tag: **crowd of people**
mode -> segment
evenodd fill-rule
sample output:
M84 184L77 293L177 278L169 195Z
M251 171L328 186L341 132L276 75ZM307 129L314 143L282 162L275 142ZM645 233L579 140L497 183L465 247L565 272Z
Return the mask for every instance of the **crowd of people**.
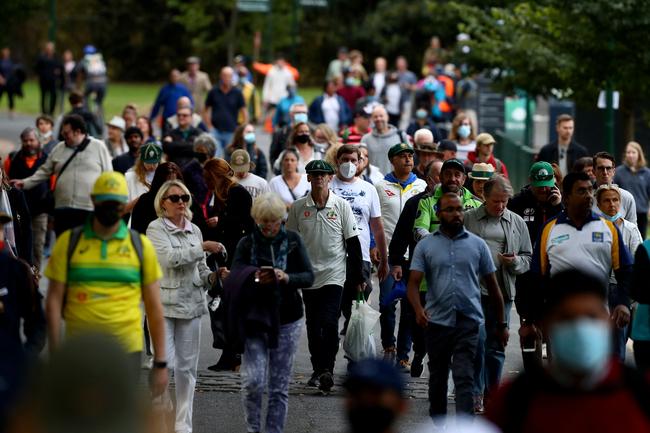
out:
M349 416L353 431L387 431L404 409L405 377L421 377L428 358L429 416L443 424L450 395L456 400L456 414L483 414L504 431L544 431L556 419L565 419L566 431L621 431L606 413L619 412L628 431L648 431L648 381L642 376L650 370L650 297L646 287L650 246L645 241L650 194L650 174L641 145L630 141L620 166L613 155L602 151L592 155L573 139L575 120L567 114L556 117L557 140L543 147L529 168L530 182L515 193L505 164L494 155L497 139L480 129L471 110L462 110L455 66L439 64L439 42L434 39L426 53L420 80L403 57L396 58L394 71L388 71L386 58L375 58L373 73L367 74L361 52L342 48L329 66L322 94L308 104L297 93L295 69L282 56L266 69L260 108L245 58L238 56L234 65L222 67L215 87L195 56L187 59L187 71L172 70L147 116L131 105L105 123L85 106L91 92L101 107L101 83L88 79L85 93L70 90L71 110L54 132L52 83L43 78L43 115L20 134L21 147L2 161L0 207L0 314L2 318L0 376L9 386L0 389L0 425L6 423L25 383L26 371L46 343L54 360L68 341L95 331L113 336L123 348L134 382L142 366L150 369L153 401L174 413L173 431L191 432L203 316L209 314L214 347L222 353L208 369L241 374L245 424L249 432L283 432L289 403L289 383L301 333L305 327L312 370L306 382L326 395L332 391L340 339L346 335L354 301L379 291L381 361L348 359ZM513 307L520 317L519 337L525 373L509 385L501 387ZM268 154L262 148L257 123L270 118L274 129ZM48 45L39 63L42 71L53 69L53 46ZM636 371L624 365L629 337L633 340ZM49 281L43 303L38 290L42 273ZM170 398L169 376L173 376L175 398ZM85 57L99 54L92 46Z

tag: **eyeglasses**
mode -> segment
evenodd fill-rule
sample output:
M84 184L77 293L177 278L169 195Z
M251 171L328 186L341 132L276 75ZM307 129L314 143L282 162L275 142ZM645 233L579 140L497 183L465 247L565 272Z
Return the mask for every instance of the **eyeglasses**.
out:
M191 117L191 114L183 113L177 113L177 117L183 117L183 118L187 117Z
M612 171L616 168L612 166L598 166L595 168L599 171Z
M185 203L189 202L190 198L190 194L177 195L179 194L172 194L174 195L170 195L163 197L163 201L164 200L170 199L169 200L174 203L178 203L181 200Z

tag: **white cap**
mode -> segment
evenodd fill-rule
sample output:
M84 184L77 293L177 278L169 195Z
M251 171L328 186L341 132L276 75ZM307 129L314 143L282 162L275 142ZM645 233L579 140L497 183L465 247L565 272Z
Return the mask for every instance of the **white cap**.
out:
M121 117L117 116L114 116L107 124L108 126L112 126L117 128L121 130L124 132L126 128L125 120Z

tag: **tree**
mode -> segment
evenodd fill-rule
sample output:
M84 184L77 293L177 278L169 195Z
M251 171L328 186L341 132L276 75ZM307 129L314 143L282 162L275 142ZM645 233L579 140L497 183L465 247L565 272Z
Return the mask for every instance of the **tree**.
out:
M497 83L503 90L511 92L518 87L534 95L549 96L558 94L570 96L578 102L593 105L597 94L608 82L621 93L626 138L633 137L633 116L640 103L650 98L650 84L645 78L650 70L650 52L644 49L650 42L650 34L647 30L650 20L650 2L642 0L545 0L536 2L520 2L500 7L487 8L456 2L449 5L463 18L458 29L471 35L471 51L466 60L478 70L498 69Z

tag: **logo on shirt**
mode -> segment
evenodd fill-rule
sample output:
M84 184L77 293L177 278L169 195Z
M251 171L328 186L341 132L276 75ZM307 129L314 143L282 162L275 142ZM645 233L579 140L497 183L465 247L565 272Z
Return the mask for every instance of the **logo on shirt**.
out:
M554 245L559 245L566 241L570 238L569 234L565 234L561 235L552 239L551 240L551 244Z
M130 251L128 246L124 245L118 248L117 253L120 257L130 257Z
M531 222L535 221L535 209L533 208L525 208L523 212L523 220L527 222Z
M601 243L605 242L604 241L604 233L602 232L593 232L592 235L592 242Z
M389 190L386 189L384 190L387 196L390 197L395 197L396 195L396 194Z
M326 217L329 220L334 221L337 219L337 215L336 212L332 210L332 211L327 212Z
M304 211L304 217L307 218L311 215L311 212L309 211Z

